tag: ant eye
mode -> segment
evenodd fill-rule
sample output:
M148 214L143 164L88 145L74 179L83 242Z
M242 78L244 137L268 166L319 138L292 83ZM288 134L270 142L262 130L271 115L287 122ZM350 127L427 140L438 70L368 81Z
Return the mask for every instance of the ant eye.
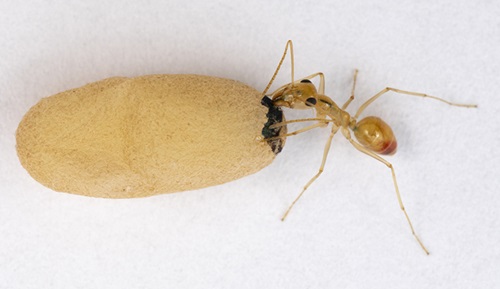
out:
M299 82L301 83L313 83L308 79L304 79Z
M315 98L308 98L305 103L307 106L314 106L317 102Z

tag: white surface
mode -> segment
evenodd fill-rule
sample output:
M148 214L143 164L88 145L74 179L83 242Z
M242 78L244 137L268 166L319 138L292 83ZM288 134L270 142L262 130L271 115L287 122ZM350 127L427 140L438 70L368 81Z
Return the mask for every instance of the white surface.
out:
M0 6L0 136L0 288L500 288L500 249L499 137L500 5L497 1L389 1L379 4L368 1L283 1L89 1L1 1ZM432 254L426 257L413 238L396 201L388 168L356 151L338 134L324 174L310 189L284 224L278 220L305 182L317 171L328 132L325 128L288 139L285 149L272 165L255 175L224 185L191 192L128 200L95 199L53 192L34 181L19 164L15 150L15 130L24 113L42 97L114 75L130 76L158 73L194 73L233 78L263 90L274 70L287 39L294 39L297 76L323 71L326 75L327 93L342 104L349 94L353 69L360 69L357 96L350 112L385 86L421 91L454 101L480 104L479 110L455 108L433 101L390 94L371 106L367 113L382 116L393 128L399 140L399 153L389 159L395 166L403 198L417 231ZM287 65L276 84L289 80ZM311 116L308 112L293 113L288 118Z

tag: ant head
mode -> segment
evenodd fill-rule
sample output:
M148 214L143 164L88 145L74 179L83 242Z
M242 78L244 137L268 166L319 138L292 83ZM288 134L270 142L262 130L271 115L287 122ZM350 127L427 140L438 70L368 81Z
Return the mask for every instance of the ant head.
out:
M272 96L273 104L276 106L280 106L295 109L307 109L314 108L317 102L317 91L315 86L309 79L304 79L297 83L291 83L280 90Z
M397 142L393 132L389 125L381 119L377 117L370 116L361 120L361 121L354 125L353 130L355 136L358 141L366 148L370 150L379 154L390 155L395 154L397 147Z

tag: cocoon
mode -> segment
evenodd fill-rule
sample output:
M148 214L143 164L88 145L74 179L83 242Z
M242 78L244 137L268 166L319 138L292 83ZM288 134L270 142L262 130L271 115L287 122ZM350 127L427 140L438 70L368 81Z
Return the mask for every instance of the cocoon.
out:
M47 187L59 191L95 197L116 198L142 197L165 193L196 189L224 183L256 172L270 164L281 147L272 149L271 143L263 141L263 129L278 120L272 120L269 115L280 116L281 110L261 104L261 95L257 90L237 81L207 76L193 75L151 75L133 78L115 77L92 83L42 99L28 111L20 123L16 133L17 151L21 163L33 178Z

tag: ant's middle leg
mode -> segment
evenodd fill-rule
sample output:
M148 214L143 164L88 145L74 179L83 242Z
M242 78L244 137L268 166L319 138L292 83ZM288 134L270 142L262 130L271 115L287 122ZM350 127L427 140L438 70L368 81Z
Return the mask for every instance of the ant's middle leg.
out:
M291 210L296 203L301 197L311 184L322 174L327 158L331 145L332 140L339 128L338 127L334 125L332 129L326 144L325 145L322 161L319 169L317 173L308 181L299 194L291 204L283 216L281 220L284 221Z
M348 106L354 99L354 94L355 88L357 81L358 69L355 69L354 75L353 78L353 84L350 97L349 98L344 104L341 109L344 110L348 107Z

